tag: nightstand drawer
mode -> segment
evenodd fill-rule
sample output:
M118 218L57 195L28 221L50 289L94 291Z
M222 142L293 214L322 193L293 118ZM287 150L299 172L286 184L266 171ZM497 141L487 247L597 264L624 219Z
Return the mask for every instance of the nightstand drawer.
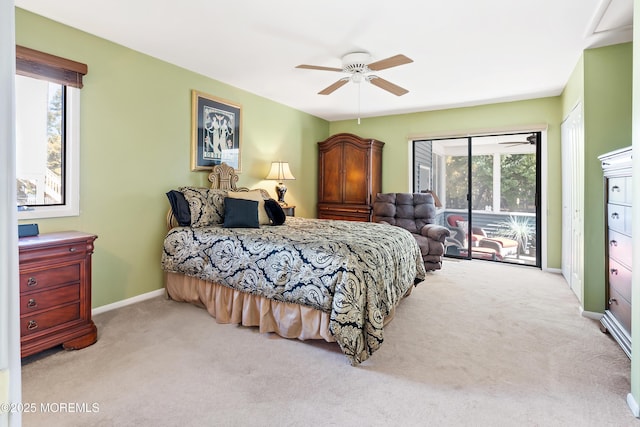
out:
M295 216L295 210L296 206L290 205L286 205L288 206L281 206L286 216Z
M21 317L21 335L24 336L38 332L76 320L80 319L80 303L74 303L76 304L71 304L37 314Z
M76 242L64 245L57 245L45 248L31 247L28 245L31 243L28 239L36 240L30 237L20 239L24 242L21 248L20 255L20 260L23 262L32 262L38 260L45 259L50 260L56 258L66 258L70 256L75 256L82 257L86 255L87 251L87 242Z
M76 282L76 284L64 286L56 289L52 289L46 292L35 292L21 295L20 300L20 312L22 316L29 313L37 311L44 310L60 305L80 300L80 284Z
M44 270L27 271L20 274L20 292L26 292L40 289L74 282L80 280L80 263L75 263L70 265Z

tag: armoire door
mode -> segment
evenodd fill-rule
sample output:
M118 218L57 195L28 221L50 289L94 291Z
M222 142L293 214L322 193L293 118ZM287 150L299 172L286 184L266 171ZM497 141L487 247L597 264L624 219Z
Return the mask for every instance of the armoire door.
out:
M369 204L369 186L369 176L370 164L369 151L348 143L343 146L344 183L343 194L343 203L348 204Z
M342 161L343 155L343 150L341 145L336 145L320 153L320 181L319 202L324 203L342 203L343 187L343 182L341 178L343 167Z

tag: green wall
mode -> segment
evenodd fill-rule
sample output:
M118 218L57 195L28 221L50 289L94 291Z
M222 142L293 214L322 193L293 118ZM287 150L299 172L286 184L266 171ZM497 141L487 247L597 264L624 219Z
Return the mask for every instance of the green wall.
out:
M584 167L585 183L584 206L584 242L583 307L585 311L602 313L605 309L605 242L604 193L602 168L598 156L607 152L631 145L632 115L632 42L612 46L585 50L569 80L562 95L562 118L566 117L578 101L582 101L584 116Z
M604 190L601 163L597 157L603 153L631 145L632 69L632 43L627 43L608 47L586 50L584 54L584 100L585 142L585 190L584 204L585 208L584 227L584 310L596 312L605 312L605 245Z
M97 234L93 264L93 306L97 307L162 288L163 282L160 264L162 241L166 232L165 217L168 207L165 192L182 185L208 186L207 172L191 172L190 165L191 90L195 89L242 105L242 172L239 185L266 188L275 196L274 181L263 181L272 160L288 160L296 180L287 182L289 203L297 205L296 215L314 217L316 197L316 142L329 136L328 122L107 41L16 8L16 44L88 64L88 71L81 94L81 162L80 217L38 220L41 232L74 229Z
M542 124L548 125L547 134L547 173L548 185L543 194L547 201L547 268L561 268L561 187L555 184L561 181L560 140L561 106L560 97L550 97L530 100L487 105L372 118L362 118L360 126L355 119L330 123L330 133L349 132L365 137L375 138L385 142L383 153L383 192L400 192L409 191L411 187L410 177L409 140L416 137L485 132L491 130L521 129Z

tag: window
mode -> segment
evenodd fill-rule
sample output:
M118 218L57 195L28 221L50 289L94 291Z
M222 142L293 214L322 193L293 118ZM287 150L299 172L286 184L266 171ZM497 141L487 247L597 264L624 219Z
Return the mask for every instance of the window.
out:
M16 92L16 174L18 219L29 219L79 215L79 96L82 85L82 76L86 74L86 65L22 47L16 46Z

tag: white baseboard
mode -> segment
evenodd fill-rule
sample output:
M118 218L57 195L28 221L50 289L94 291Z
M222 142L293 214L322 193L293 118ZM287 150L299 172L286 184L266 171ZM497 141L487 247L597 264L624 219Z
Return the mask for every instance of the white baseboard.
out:
M627 403L632 413L636 418L640 418L640 407L633 396L632 393L628 393L627 396Z
M139 302L163 295L165 294L165 287L160 289L143 294L113 303L102 306L92 309L92 316L126 306Z
M546 272L560 274L562 274L562 270L557 268L543 268L542 270Z
M602 313L595 312L591 312L583 310L582 307L580 307L581 315L584 317L598 321L602 319L603 315Z

